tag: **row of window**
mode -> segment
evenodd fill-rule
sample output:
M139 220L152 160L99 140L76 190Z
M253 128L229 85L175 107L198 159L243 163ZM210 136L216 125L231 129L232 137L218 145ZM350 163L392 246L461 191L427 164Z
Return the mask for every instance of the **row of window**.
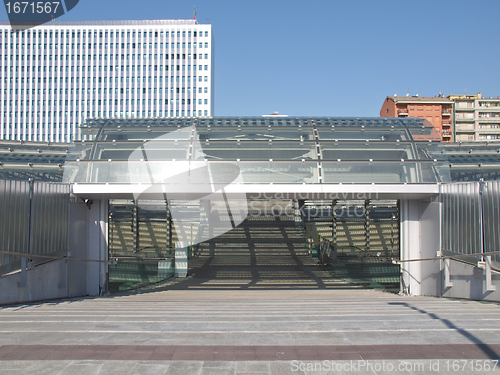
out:
M478 116L480 117L478 118L489 118L496 117L496 118L500 117L500 112L480 112Z
M113 60L113 56L115 56L115 60L137 60L148 60L146 59L153 60L163 59L163 55L167 61L169 59L168 54L142 54L133 55L128 54L92 55L58 55L54 55L50 54L48 55L44 54L44 55L10 55L10 60L8 55L4 55L4 60L12 62L17 61L24 61L26 56L26 61L42 61L42 56L43 56L43 61L75 61L85 60L89 61L93 60L94 61L107 61L109 55L109 60ZM180 60L182 55L182 59L185 60L187 55L187 59L190 60L192 55L194 60L199 55L199 59L203 59L203 54L192 54L188 53L188 54L177 54L177 59ZM171 54L171 59L174 59L175 54ZM208 54L205 54L205 59L208 59ZM0 55L0 62L1 60L1 53Z
M86 111L88 113L76 111L67 111L65 112L59 112L59 118L66 117L74 118L78 121L76 118L83 117L100 117L105 116L113 117L133 116L131 117L141 116L141 111L130 111L132 112L124 111ZM170 116L177 116L181 115L182 116L191 116L191 110L170 110ZM156 110L150 111L152 110L147 111L143 110L142 113L142 117L149 116L153 115L153 117L159 116L163 116L163 110L156 111ZM46 117L46 112L37 112L35 117L35 112L31 112L31 119L39 118L42 113L42 117ZM198 116L208 116L208 110L198 110ZM22 116L24 112L20 112L21 117L25 117L29 118L29 112L26 112L26 116ZM4 119L8 119L7 112L4 112ZM10 114L9 118L13 121L12 112L9 112ZM168 116L168 110L165 110L165 116ZM193 116L196 116L196 110L193 110ZM47 112L47 117L50 117L51 112ZM58 117L55 111L53 117Z
M500 134L480 134L479 137L479 139L490 140L499 140L500 138Z
M90 89L82 89L82 95L89 94L106 94L108 93L107 89L96 88ZM134 88L129 89L129 88L122 89L115 88L114 91L111 87L109 90L109 94L134 94ZM170 94L180 94L191 93L191 87L187 87L178 88L170 87ZM36 89L32 89L32 95L39 95L41 94L46 95L48 90L48 95L52 95L52 89L42 89L44 90ZM24 89L14 89L16 91L4 89L4 95L10 94L10 96L19 94L24 95ZM157 88L153 88L149 87L147 93L150 94L162 94L163 90L161 87ZM65 89L64 94L76 94L77 98L80 94L80 89L75 89ZM198 87L198 93L201 94L203 88L203 93L208 94L208 87ZM165 86L165 94L168 94L169 88ZM142 93L146 95L146 88L142 88ZM59 95L63 95L63 89L59 89ZM141 93L141 89L137 87L137 94ZM193 94L196 94L196 87L193 87ZM58 93L57 89L54 89L54 96ZM25 94L29 94L30 90L28 88ZM5 99L3 103L8 103ZM8 102L12 103L12 99Z
M58 101L60 106L65 105L65 106L69 105L73 106L73 104L77 106L78 104L83 105L87 104L88 106L93 105L117 105L140 105L142 101L142 105L155 105L164 103L165 105L169 105L169 99L98 99L86 100L48 100L38 101L32 100L31 103L32 106L43 104L43 106L50 105L56 106ZM170 104L175 104L190 105L191 103L196 104L196 99L170 99ZM208 104L208 99L198 99L198 105ZM29 101L25 101L21 106L29 106ZM10 100L8 105L12 106L13 104L12 100ZM7 106L7 100L4 100L4 106Z
M203 48L203 42L195 43L197 42L178 42L176 43L172 42L170 43L165 43L165 48L175 48L186 48L186 43L188 48ZM144 48L144 49L148 48L148 43L121 43L121 48L124 49L135 49L137 44L137 49ZM42 49L42 44L44 50L52 50L53 45L55 50L60 49L64 49L64 44L61 44L61 48L58 48L59 44L51 44L53 43L45 44L38 43L38 49ZM149 49L155 48L156 49L163 49L164 43L149 43ZM76 43L76 49L75 47L75 43L71 43L71 50L83 48L84 50L87 44ZM116 49L120 49L120 43L109 43L109 48L113 50L113 46L116 45ZM37 44L33 43L34 44L26 44L26 49L36 49ZM14 50L14 44L16 50L19 50L19 44L10 43L10 50ZM95 50L99 44L99 49L103 49L103 43L94 43L93 47ZM8 43L4 43L0 43L0 50L2 45L5 47L2 49L8 49ZM208 49L209 44L205 41L204 47ZM66 49L70 49L70 44L66 42ZM88 49L92 49L92 43L88 43ZM104 48L108 49L108 42L104 44ZM21 49L24 50L25 44L21 43Z
M169 82L168 76L156 76L150 77L143 76L141 81L141 77L137 77L137 81L133 75L132 77L115 77L114 83L125 83L129 82L134 83L146 82L153 83L163 83L163 77L165 84ZM196 76L170 76L170 83L191 82L208 82L208 76L198 76L198 81ZM87 83L108 83L107 77L87 77L86 82L84 77L82 77L81 82L82 84ZM53 83L57 85L58 81L57 77L51 78L38 78L32 77L32 83ZM59 77L59 83L73 83L80 84L80 77ZM20 77L20 82L18 77L14 78L4 78L4 83L6 84L10 83L24 83L24 78ZM113 83L113 77L109 77L109 83ZM29 83L29 79L27 78L25 83Z
M73 114L75 114L75 117L79 117L79 111L53 111L55 112L47 111L37 112L33 111L29 112L4 112L4 120L8 117L12 120L16 121L17 118L26 118L30 117L30 113L32 118L37 117L50 117L53 119L57 117L61 118L62 117L69 117L67 116L73 117ZM85 111L81 111L81 116L85 116Z
M64 37L64 32L67 38L83 37L83 38L92 36L92 31L65 31L44 31L42 35L42 31L23 31L19 33L13 32L15 31L4 30L4 34L7 38L9 34L11 38L15 35L22 38L36 37L38 35L39 38L43 37L47 38L47 36L51 38L53 37L58 38L59 36ZM203 33L203 31L178 31L149 31L149 37L176 37L187 37L198 37L209 36L208 30ZM136 31L115 31L110 31L108 35L108 31L93 31L94 38L111 37L109 38L118 37L127 38L132 37L136 37ZM148 31L137 31L137 37L142 37L146 38L148 35ZM0 39L2 36L2 30L0 30Z
M96 87L91 90L89 87L86 91L83 87L81 90L81 94L84 95L85 93L90 94L99 94L103 93L106 94L108 93L106 88L103 89L99 88L96 91ZM170 92L172 93L182 94L186 93L191 93L191 87L183 88L176 88L170 87ZM115 88L114 91L115 94L127 94L129 93L134 94L134 88L128 89L130 88L120 88L122 89ZM32 95L38 94L39 95L41 94L46 95L48 90L48 95L52 95L52 89L43 89L43 92L41 89L32 89ZM148 91L146 93L146 88L142 88L142 93L156 94L157 92L161 94L162 92L162 87L156 88L148 88ZM73 88L69 89L67 87L64 91L64 94L76 94L78 96L80 93L78 88L74 89ZM19 90L17 89L8 91L8 89L4 89L4 95L10 94L10 95L14 94L19 95ZM204 87L203 90L204 93L208 93L208 87ZM198 93L202 93L202 87L198 87ZM24 96L24 89L20 89L20 94ZM111 87L109 90L109 94L113 94L113 90ZM167 95L169 88L166 87L164 91ZM63 89L59 89L59 94L62 95L63 93ZM58 91L57 89L54 89L54 95L57 95ZM141 93L140 88L137 88L137 94ZM193 93L196 93L196 87L193 87ZM29 94L30 89L26 89L26 94Z
M113 66L109 66L109 71L135 71L137 66L137 71L141 71L141 65L125 65L127 66L122 65L120 70L120 66L116 65L113 70ZM169 65L142 65L142 71L163 71L161 70L169 71ZM170 70L185 71L187 66L187 71L193 70L193 71L197 70L197 65L190 65L170 65ZM93 71L108 71L108 65L103 66L93 67ZM31 70L33 72L42 72L42 67L40 66L33 66ZM60 66L59 72L69 72L70 67L66 66ZM21 67L21 73L26 72L30 72L29 66ZM71 66L71 72L80 72L79 66L75 67ZM49 71L57 72L57 66L52 66L52 70L50 66L48 70ZM203 70L203 65L198 65L198 70ZM43 72L47 72L47 67L43 66ZM208 65L204 65L204 70L207 71L208 69ZM90 66L88 66L87 72L92 71ZM82 66L82 72L85 72L85 66ZM3 71L7 72L7 66L5 66ZM12 65L9 71L14 72ZM18 66L14 71L19 72ZM2 71L0 65L0 72ZM64 67L66 68L64 71Z

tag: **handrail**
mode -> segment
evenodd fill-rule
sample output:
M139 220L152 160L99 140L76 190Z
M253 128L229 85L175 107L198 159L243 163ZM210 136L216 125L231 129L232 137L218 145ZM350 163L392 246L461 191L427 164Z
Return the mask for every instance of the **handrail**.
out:
M500 251L495 251L491 252L478 253L470 254L448 255L447 256L443 255L431 258L412 259L408 260L401 260L393 259L393 263L402 263L409 262L422 261L439 260L451 258L460 258L484 256L495 255L500 254Z
M485 252L470 254L447 255L443 255L442 251L438 251L438 256L431 258L414 259L404 260L392 260L392 264L400 264L410 262L422 261L437 260L442 260L441 269L444 273L444 287L449 288L453 286L453 282L451 277L450 264L449 259L454 259L475 257L479 257L482 259L477 262L477 267L485 270L485 277L484 292L490 292L496 290L496 287L493 283L492 274L491 255L495 255L500 254L500 251ZM494 270L498 273L498 268ZM400 280L404 281L403 276Z
M60 257L45 255L39 255L22 253L16 252L0 251L0 254L13 255L29 258L44 258L58 260L68 260L73 261L90 262L103 263L116 264L118 259L104 261L106 260L83 259L79 259L67 257Z

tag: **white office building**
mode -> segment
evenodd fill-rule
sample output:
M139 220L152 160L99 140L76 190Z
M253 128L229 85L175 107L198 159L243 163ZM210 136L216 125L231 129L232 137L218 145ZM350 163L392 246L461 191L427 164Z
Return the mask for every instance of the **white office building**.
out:
M7 21L0 21L0 139L58 142L68 142L81 137L79 126L86 118L149 117L201 117L214 115L213 37L211 24L199 24L194 20L147 20L143 21L77 21L69 22L55 21L23 31L14 32Z

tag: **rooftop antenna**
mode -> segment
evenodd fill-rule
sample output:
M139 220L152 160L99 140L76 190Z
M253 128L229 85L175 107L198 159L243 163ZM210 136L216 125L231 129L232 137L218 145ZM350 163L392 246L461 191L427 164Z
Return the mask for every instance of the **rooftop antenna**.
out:
M409 95L409 88L407 88L407 92L406 96L409 97L410 93Z

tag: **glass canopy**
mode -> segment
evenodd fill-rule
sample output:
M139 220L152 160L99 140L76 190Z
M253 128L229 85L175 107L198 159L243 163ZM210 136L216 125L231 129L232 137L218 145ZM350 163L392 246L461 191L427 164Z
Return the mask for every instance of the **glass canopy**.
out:
M410 118L264 118L260 117L242 118L213 118L92 119L88 120L81 125L86 140L70 144L0 140L0 178L14 180L63 181L70 183L129 183L151 182L147 175L137 175L131 179L130 169L134 164L147 163L151 171L161 170L173 165L172 160L194 163L202 160L215 165L231 163L239 168L244 183L318 183L433 183L437 182L491 180L500 179L500 142L442 143L436 130L426 120ZM143 148L148 151L145 156L129 163L133 152ZM176 134L176 138L165 139L165 134Z
M61 182L63 177L63 168L70 146L68 143L31 142L2 140L0 143L0 179L9 180L25 180L32 179L36 181L50 182Z
M231 163L237 167L244 183L302 183L310 184L333 183L433 183L450 181L450 170L438 132L428 121L421 119L377 118L293 118L287 117L223 118L208 118L122 119L91 119L82 124L82 133L88 140L74 143L65 166L64 181L70 183L156 183L160 181L151 179L151 171L172 170L175 161L194 163L202 161L220 169L224 164Z

